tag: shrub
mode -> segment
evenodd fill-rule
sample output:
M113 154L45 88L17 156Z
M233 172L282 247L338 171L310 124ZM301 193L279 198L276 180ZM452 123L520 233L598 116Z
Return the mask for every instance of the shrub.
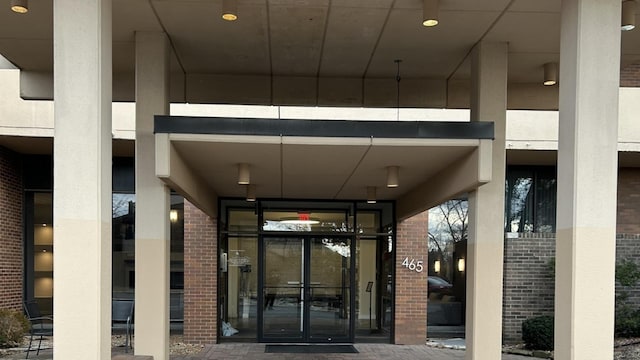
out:
M553 350L554 344L554 318L551 316L538 316L526 320L522 324L522 336L527 348L538 350Z
M13 347L21 344L25 333L29 330L29 325L28 321L22 313L5 309L0 309L0 348Z
M640 337L640 310L634 309L631 305L625 304L620 305L616 306L615 323L615 335L618 337Z

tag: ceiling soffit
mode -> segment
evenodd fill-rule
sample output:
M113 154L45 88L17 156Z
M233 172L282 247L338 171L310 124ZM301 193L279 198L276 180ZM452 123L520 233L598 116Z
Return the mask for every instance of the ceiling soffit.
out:
M173 100L209 103L240 103L365 106L393 106L397 95L395 91L385 91L366 85L379 79L394 81L396 74L395 59L402 59L401 69L403 106L446 107L468 106L468 84L458 88L451 80L466 82L470 76L469 53L479 40L509 42L509 85L530 89L511 93L508 97L522 108L554 108L558 101L538 100L539 104L527 102L527 98L548 99L543 95L526 96L532 91L540 93L549 89L539 89L543 63L559 60L560 0L441 0L441 23L430 30L420 25L421 1L414 0L239 0L239 21L227 22L220 18L221 0L153 0L141 1L113 0L113 40L114 90L125 89L113 97L122 100L132 100L135 31L166 31L170 39L174 57L171 67L174 74ZM53 1L33 1L27 15L18 15L8 11L0 12L0 53L25 72L51 72L53 67L52 22ZM640 30L622 33L622 67L640 60ZM23 91L25 98L51 98L52 91L31 94L39 89ZM233 82L236 88L225 90Z

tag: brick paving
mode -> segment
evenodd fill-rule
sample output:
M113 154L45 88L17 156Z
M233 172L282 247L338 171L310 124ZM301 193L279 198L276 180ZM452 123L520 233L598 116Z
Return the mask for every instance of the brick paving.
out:
M171 356L171 360L211 360L215 359L236 360L259 360L268 359L291 360L299 359L310 360L346 360L350 359L369 360L378 360L382 359L389 360L410 360L414 359L429 360L464 360L465 351L461 350L445 349L422 345L361 344L354 344L359 354L294 354L264 353L265 344L253 344L237 343L235 344L222 344L206 346L203 351L196 355L177 355ZM35 356L35 352L31 353L28 359L47 360L52 360L52 350L48 349L40 352L40 356ZM502 360L529 360L534 359L529 357L509 354L503 354ZM0 356L3 360L11 360L24 359L24 352L12 355ZM122 348L113 348L113 356L124 353Z
M379 344L354 344L359 354L296 354L264 353L264 344L220 344L206 347L200 354L189 356L172 356L171 360L205 360L214 359L237 360L252 360L273 359L292 360L296 359L313 360L345 360L349 359L372 360L377 360L381 359L390 360L396 359L401 360L419 359L428 360L449 360L464 359L465 354L463 350L444 349L422 345L401 345ZM503 354L502 360L520 360L533 358L523 356Z

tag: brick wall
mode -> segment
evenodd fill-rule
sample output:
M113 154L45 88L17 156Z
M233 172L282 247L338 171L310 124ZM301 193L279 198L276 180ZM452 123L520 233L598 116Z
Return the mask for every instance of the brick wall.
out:
M622 234L640 234L640 168L621 168L618 173L617 208L617 233Z
M620 87L640 87L640 62L638 62L627 66L621 70L620 77Z
M505 343L521 342L521 325L523 321L533 316L544 315L553 315L554 303L554 275L550 263L555 257L555 234L531 233L517 234L518 238L506 238L504 249L503 322L503 339Z
M20 156L5 148L0 146L0 308L7 308L17 310L22 309L23 271L22 213L23 193Z
M427 232L428 223L427 218L429 212L425 212L397 224L396 251L395 317L395 344L422 344L426 343L427 291L427 269L420 273L412 271L401 265L405 258L420 260L427 266L428 243Z
M518 238L507 238L505 244L504 280L503 295L503 338L506 343L521 342L521 325L524 320L533 316L544 315L553 315L554 303L554 277L549 266L549 261L555 257L555 233L545 234L529 233L525 234L517 234ZM640 234L618 234L616 238L616 262L618 263L625 259L631 260L640 266ZM640 307L640 283L626 292L629 294L629 302L635 304ZM622 290L620 286L616 285L617 294Z
M214 344L217 340L217 272L217 227L216 220L209 217L185 199L184 210L184 280L185 284L184 297L184 339L186 343L203 344Z

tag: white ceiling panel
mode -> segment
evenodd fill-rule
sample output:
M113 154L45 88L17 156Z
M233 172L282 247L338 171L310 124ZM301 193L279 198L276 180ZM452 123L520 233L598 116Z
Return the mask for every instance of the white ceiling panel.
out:
M333 6L330 11L320 71L320 75L332 77L337 76L351 77L356 76L363 76L370 58L383 28L389 9L385 8L361 8Z
M238 20L233 22L226 21L221 18L221 5L217 2L188 2L182 6L176 6L175 2L163 1L155 5L160 18L171 37L179 59L188 73L239 74L269 74L269 54L266 17L266 7L252 5L238 6L239 16Z
M324 37L325 24L328 10L328 6L296 6L276 5L282 2L278 1L275 5L271 3L269 7L269 18L270 24L269 28L271 51L272 70L274 75L313 76L317 75ZM281 1L287 4L291 1Z

